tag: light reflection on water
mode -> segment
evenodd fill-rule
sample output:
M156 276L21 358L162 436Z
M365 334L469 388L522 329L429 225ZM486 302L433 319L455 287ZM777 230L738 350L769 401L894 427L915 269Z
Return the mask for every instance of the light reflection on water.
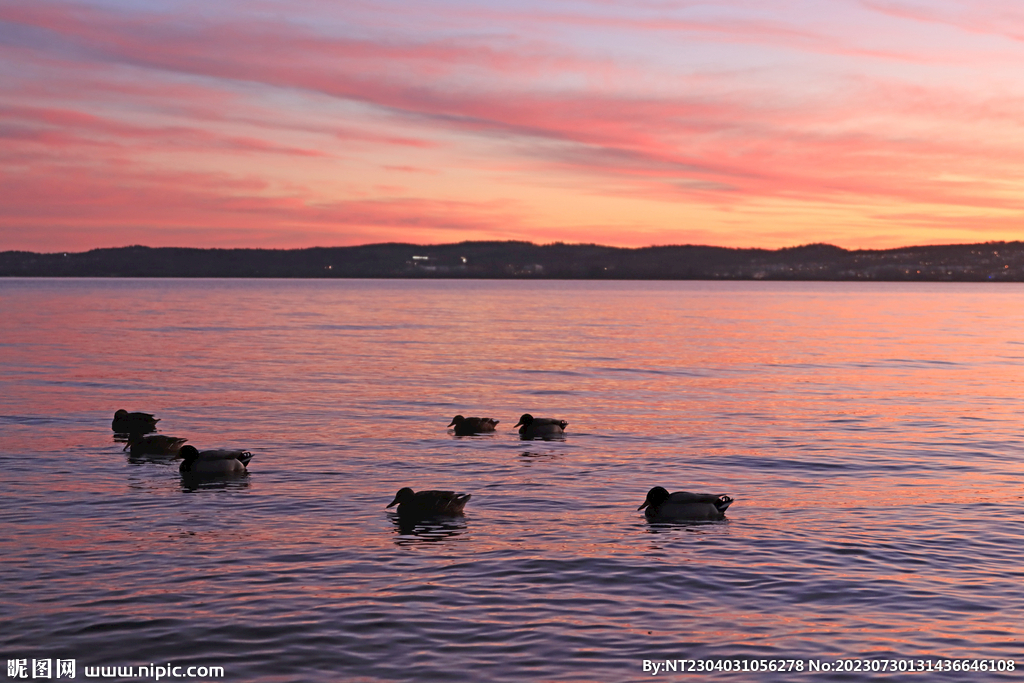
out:
M168 663L224 666L233 680L639 680L643 659L710 658L938 657L1005 658L1020 655L1024 530L1020 425L1024 322L1020 286L736 283L0 280L0 485L5 502L0 541L5 612L0 641L9 657L76 657L80 665ZM184 437L199 448L244 448L255 453L248 476L189 482L171 458L131 458L109 430L117 408L157 413L161 433ZM737 499L723 522L650 524L636 508L654 485L729 494ZM401 486L470 491L465 516L405 524L384 508ZM521 441L512 427L523 412L569 420L565 441ZM501 419L494 435L455 438L444 428L456 413ZM788 680L781 674L758 674L756 680Z

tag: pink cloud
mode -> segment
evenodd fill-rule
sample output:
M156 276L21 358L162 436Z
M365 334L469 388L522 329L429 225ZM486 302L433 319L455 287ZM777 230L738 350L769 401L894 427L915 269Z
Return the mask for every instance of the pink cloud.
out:
M881 13L914 21L946 25L970 32L1001 36L1019 41L1024 40L1024 11L1011 3L1006 3L1001 1L979 0L969 3L931 2L907 2L903 0L863 0L866 6Z
M375 37L253 18L189 20L179 16L131 13L41 0L0 6L0 39L16 26L21 37L0 49L0 59L19 61L16 85L0 96L4 206L0 213L8 225L44 225L47 220L100 228L132 224L184 234L185 226L335 236L357 233L527 235L545 223L550 206L523 207L516 196L487 194L460 203L427 182L444 169L471 163L466 174L510 177L523 187L543 173L577 196L595 193L660 203L685 203L717 209L783 199L791 205L922 204L953 209L1020 211L1024 203L1001 184L1020 177L1024 155L1017 114L1023 93L1000 96L946 83L919 85L893 76L847 75L842 83L781 89L780 82L745 81L740 69L721 77L669 74L661 87L632 86L643 65L593 55L593 51L511 31L415 39L377 27ZM832 40L828 30L756 18L673 18L653 10L619 17L626 5L611 5L612 13L502 13L512 22L640 34L685 32L726 44L798 45L804 52L928 64L927 54L866 48L855 40ZM303 188L305 182L328 185L334 169L352 175L341 198ZM402 186L357 176L359 166L403 173ZM890 2L882 9L910 17L921 8ZM591 225L562 227L564 234L593 234ZM992 140L982 122L1010 133ZM883 214L911 225L910 212ZM467 9L460 18L470 26L480 19ZM174 166L185 152L195 166ZM56 201L45 189L67 188Z
M216 147L235 151L280 154L291 156L324 156L322 151L276 145L260 138L231 135L220 135L195 127L172 126L152 127L121 122L76 111L29 107L0 107L0 117L22 131L22 139L65 148L72 145L86 145L108 147L157 148L194 149L208 151Z
M142 242L172 246L180 235L205 235L204 242L214 235L228 235L227 243L250 230L266 244L302 246L359 244L379 240L380 229L399 229L432 241L483 239L490 235L516 235L516 226L522 226L523 218L508 202L443 201L428 199L408 199L317 202L300 195L267 196L265 185L257 180L246 181L209 174L187 173L140 174L127 168L120 174L113 167L100 179L89 171L56 167L34 176L0 175L0 243L11 249L46 249L55 235L61 236L61 243L76 242L76 235L101 229L111 238L102 246L117 246Z

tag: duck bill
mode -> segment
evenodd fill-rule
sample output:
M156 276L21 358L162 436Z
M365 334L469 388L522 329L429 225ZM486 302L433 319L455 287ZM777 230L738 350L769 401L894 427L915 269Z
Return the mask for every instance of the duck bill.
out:
M389 504L385 507L390 508L396 505L399 501L397 495L394 500Z
M521 420L512 428L514 429L520 426L524 425L524 424Z
M637 508L638 511L648 507L649 503L649 501L645 501L642 505Z
M450 427L451 427L455 425L456 423L456 421L454 420L447 426Z

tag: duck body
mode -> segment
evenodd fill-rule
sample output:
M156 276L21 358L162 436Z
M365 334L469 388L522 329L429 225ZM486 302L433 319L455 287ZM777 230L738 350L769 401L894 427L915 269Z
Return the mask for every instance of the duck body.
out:
M421 518L445 515L462 515L464 507L472 495L450 491L429 490L416 492L406 486L398 491L393 501L385 507L389 508L398 505L397 511L400 516Z
M113 431L118 433L143 434L155 431L156 427L156 423L160 421L151 414L140 412L130 412L120 409L115 412L111 425Z
M201 452L191 446L182 446L179 452L183 460L179 468L181 473L195 475L220 475L239 474L247 471L247 465L253 456L249 451L227 449L209 450Z
M186 443L187 439L158 434L146 435L132 434L123 450L129 450L132 456L149 455L178 455L181 448Z
M519 427L519 433L522 439L551 438L556 438L564 436L564 429L568 425L567 421L554 418L536 418L529 414L523 414L515 427Z
M726 510L734 500L727 495L694 493L682 491L671 493L659 485L649 491L645 501L637 510L645 509L645 516L652 521L691 520L723 520Z
M499 420L485 417L465 417L461 415L456 415L447 427L454 427L454 431L457 436L465 436L477 434L494 432Z

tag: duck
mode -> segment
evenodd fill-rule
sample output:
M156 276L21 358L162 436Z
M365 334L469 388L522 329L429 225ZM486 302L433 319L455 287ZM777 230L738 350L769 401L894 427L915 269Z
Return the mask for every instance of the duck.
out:
M188 439L159 434L147 435L141 435L137 433L132 433L129 438L123 450L130 450L131 456L148 455L178 455L181 448Z
M113 431L119 433L131 433L142 434L155 431L157 422L161 419L155 418L152 414L140 412L129 412L123 409L120 409L115 412L111 425Z
M459 493L451 491L427 490L416 493L410 487L403 487L397 493L393 501L385 507L390 508L398 504L397 512L400 516L427 517L443 515L462 515L464 506L471 499L471 494Z
M179 468L180 472L184 474L201 475L216 475L239 474L247 471L247 465L253 456L249 451L224 449L200 451L190 445L181 446L179 453L183 460Z
M494 432L496 425L501 421L486 417L465 417L461 415L456 415L452 420L448 427L454 427L454 431L457 436L461 436L472 435L482 433Z
M529 414L523 414L519 420L515 427L519 427L519 433L522 439L549 438L564 436L564 429L568 425L567 421L554 418L536 418Z
M661 486L654 486L648 493L644 502L637 510L645 509L645 515L649 521L690 520L718 520L723 519L726 511L734 499L726 495L694 493L682 491L671 493Z

